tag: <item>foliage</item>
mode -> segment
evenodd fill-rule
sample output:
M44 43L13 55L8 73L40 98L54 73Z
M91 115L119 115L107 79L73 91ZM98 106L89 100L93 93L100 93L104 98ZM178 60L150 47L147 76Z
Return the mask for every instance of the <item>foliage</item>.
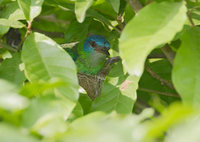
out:
M93 142L109 141L124 142L180 142L198 142L200 138L199 134L200 122L199 116L200 98L200 14L200 2L196 0L0 0L0 141L5 142L37 142L41 141L52 142L74 142L78 141ZM98 34L106 37L111 45L110 53L111 57L120 56L122 61L114 64L104 82L101 95L92 102L84 90L79 87L76 66L69 54L63 48L67 46L73 46L83 42L87 35Z

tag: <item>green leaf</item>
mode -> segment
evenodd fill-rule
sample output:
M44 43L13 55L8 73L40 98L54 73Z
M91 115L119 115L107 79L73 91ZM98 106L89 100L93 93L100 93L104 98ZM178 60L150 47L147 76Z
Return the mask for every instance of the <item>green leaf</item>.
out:
M133 78L129 78L123 82L125 83L118 87L116 87L113 85L105 82L103 87L102 90L101 96L95 99L96 100L92 103L91 110L94 111L101 111L110 112L115 110L118 113L124 114L131 113L133 108L133 105L135 101L136 97L136 92L137 86L134 85L135 84L137 85L137 83L133 82Z
M191 102L195 104L200 104L200 87L199 89L200 81L200 73L199 75L200 70L199 66L200 62L200 28L192 28L190 29L184 33L181 39L182 42L180 47L175 58L173 72L172 78L174 83L175 87L180 94L184 102Z
M82 23L84 21L87 9L92 5L93 1L94 0L76 0L75 5L75 11L76 17L78 21L78 22Z
M0 35L2 35L8 32L9 28L10 27L6 26L0 25Z
M95 10L91 9L89 9L87 13L87 16L90 16L95 18L104 23L108 26L109 25L111 25L110 21L108 20L110 19L108 19L101 14Z
M84 115L89 113L90 112L91 104L92 106L92 101L87 94L80 94L79 100L79 104L80 103L84 113Z
M168 42L172 40L176 33L180 31L182 28L186 19L186 8L183 2L163 2L159 3L153 2L139 11L138 15L133 18L126 26L121 36L119 44L120 52L121 58L122 56L124 66L132 76L133 75L141 76L144 68L143 66L146 58L151 51L155 48L160 45Z
M145 130L146 128L144 124L140 124L140 122L152 116L152 110L145 110L141 115L137 116L136 115L130 116L126 116L120 117L120 116L113 113L109 115L106 115L101 112L97 112L91 113L76 120L72 122L68 129L66 133L62 135L59 139L59 141L76 142L82 141L83 140L89 142L101 142L107 140L105 141L114 142L141 142L140 140L142 139L146 131Z
M23 10L24 16L27 18L25 19L31 22L33 21L33 19L39 15L42 9L42 5L44 0L25 0L27 1L21 0L17 0L19 7Z
M55 96L49 95L48 96L44 96L33 99L30 106L25 110L22 116L22 120L23 126L24 126L31 129L31 131L40 135L47 137L54 137L56 134L64 132L66 129L67 128L65 120L66 120L69 110L65 108L68 108L68 105L64 99L60 98L56 98Z
M6 123L2 123L1 121L0 126L0 141L3 142L13 142L11 141L20 142L39 142L39 140L38 140L32 136L28 135L27 132L20 130L20 129Z
M7 26L15 28L21 28L25 26L24 24L18 21L9 20L9 19L0 18L0 27L2 25L3 26Z
M128 4L127 6L126 4L125 13L124 19L127 24L135 15L135 13L132 7Z
M25 18L23 12L19 7L17 3L18 2L11 2L13 3L9 3L4 6L6 7L4 7L2 12L0 12L0 18L5 19L9 19L5 21L2 21L2 24L0 24L0 35L2 35L6 33L7 32L8 32L10 26L12 27L16 28L20 28L26 26L24 25L20 22L17 20L24 20ZM8 22L13 24L12 25L8 24Z
M199 132L200 124L200 120L198 114L197 116L187 119L186 121L171 129L167 135L166 140L165 138L165 142L187 142L191 141L194 142L198 142L200 138L200 136L198 132ZM188 137L183 137L183 136L187 136Z
M4 8L2 13L0 13L0 17L3 18L8 19L14 21L20 20L24 20L25 18L23 12L19 7L16 1L11 3L10 3L5 6L5 8Z
M116 19L117 15L117 14L112 7L112 5L106 0L97 0L99 1L94 1L94 5L93 3L92 8L96 10L104 15L106 15L106 17L111 19L113 19L111 20Z
M49 82L37 82L27 83L21 88L20 93L20 94L25 96L31 98L35 96L38 96L47 94L51 92L52 92L53 89L57 87L59 87L65 85L65 82L64 82L60 80L53 80Z
M22 51L22 61L24 62L25 66L25 72L28 79L32 82L42 81L43 82L51 81L57 79L62 81L65 83L60 87L56 87L55 90L56 95L65 97L66 104L68 104L68 108L66 108L70 111L67 113L70 113L75 105L75 103L78 99L78 81L76 73L76 67L73 61L69 55L57 44L52 40L44 35L38 33L34 33L30 35L29 35L25 42L24 43Z
M175 126L181 122L182 122L196 113L194 108L192 106L188 105L184 105L177 103L174 104L169 107L169 108L164 111L162 115L152 121L149 126L148 130L145 137L143 141L148 141L152 142L156 141L156 139L163 137L164 134L165 136L166 131Z
M0 79L0 87L1 85L0 92L0 108L4 110L12 111L16 111L21 110L27 107L28 103L28 100L24 97L17 94L17 88L12 84L11 83L4 80Z
M21 58L19 53L15 53L12 58L5 59L2 63L0 67L0 78L1 78L5 79L14 83L18 86L21 86L25 80L25 77L24 72L19 69L19 66L21 62Z
M83 113L84 109L83 111L81 104L78 102L71 114L68 120L68 121L72 121L78 119L76 118L82 117L84 112Z
M120 4L120 0L108 0L111 4L114 10L118 13L119 12Z
M76 21L72 21L65 33L65 39L68 43L71 42L83 41L87 36L88 29L89 25L89 20L86 19L83 23L79 23Z

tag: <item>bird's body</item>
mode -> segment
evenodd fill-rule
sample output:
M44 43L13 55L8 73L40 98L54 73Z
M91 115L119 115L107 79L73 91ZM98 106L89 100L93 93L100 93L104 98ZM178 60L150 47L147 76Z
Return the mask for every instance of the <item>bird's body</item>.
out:
M76 64L78 68L78 72L84 73L87 74L92 74L92 75L96 74L101 70L105 63L106 59L109 55L108 50L110 49L110 45L108 41L102 36L97 35L93 35L93 36L88 37L84 42L79 52L79 53L74 50L76 49L72 49L67 51L72 57L76 63Z

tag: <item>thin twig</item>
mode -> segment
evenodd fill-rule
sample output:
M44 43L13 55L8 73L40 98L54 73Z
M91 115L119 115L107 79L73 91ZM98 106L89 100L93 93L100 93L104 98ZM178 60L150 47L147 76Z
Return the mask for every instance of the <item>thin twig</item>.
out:
M150 75L154 78L160 81L162 85L165 85L174 90L174 87L172 83L162 78L157 74L147 65L145 65L145 68Z
M172 97L180 98L181 97L177 94L167 92L163 92L155 90L153 90L145 88L138 88L139 92L140 91L151 93L155 93L155 94L167 96Z
M122 19L122 14L119 14L117 17L117 21L119 26L122 32L122 30L123 30L125 25L123 24Z
M191 11L188 11L187 14L187 16L192 26L196 26L195 25L192 19L191 15Z
M175 59L175 54L172 50L168 44L167 44L161 48L162 52L164 53L166 57L169 61L171 64L172 65L173 65L174 57Z
M27 21L28 24L26 28L27 28L27 30L23 39L19 45L18 50L19 52L21 49L23 44L27 37L32 31L31 32L32 23L29 21Z

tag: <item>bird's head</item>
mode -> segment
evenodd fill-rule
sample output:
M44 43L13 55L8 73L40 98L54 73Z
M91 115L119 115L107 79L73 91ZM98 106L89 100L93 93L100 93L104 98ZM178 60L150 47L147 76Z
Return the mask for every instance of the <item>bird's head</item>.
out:
M98 52L99 53L104 54L108 56L110 55L108 51L110 49L110 45L108 41L102 36L98 35L94 35L90 36L84 41L83 50L88 53Z

